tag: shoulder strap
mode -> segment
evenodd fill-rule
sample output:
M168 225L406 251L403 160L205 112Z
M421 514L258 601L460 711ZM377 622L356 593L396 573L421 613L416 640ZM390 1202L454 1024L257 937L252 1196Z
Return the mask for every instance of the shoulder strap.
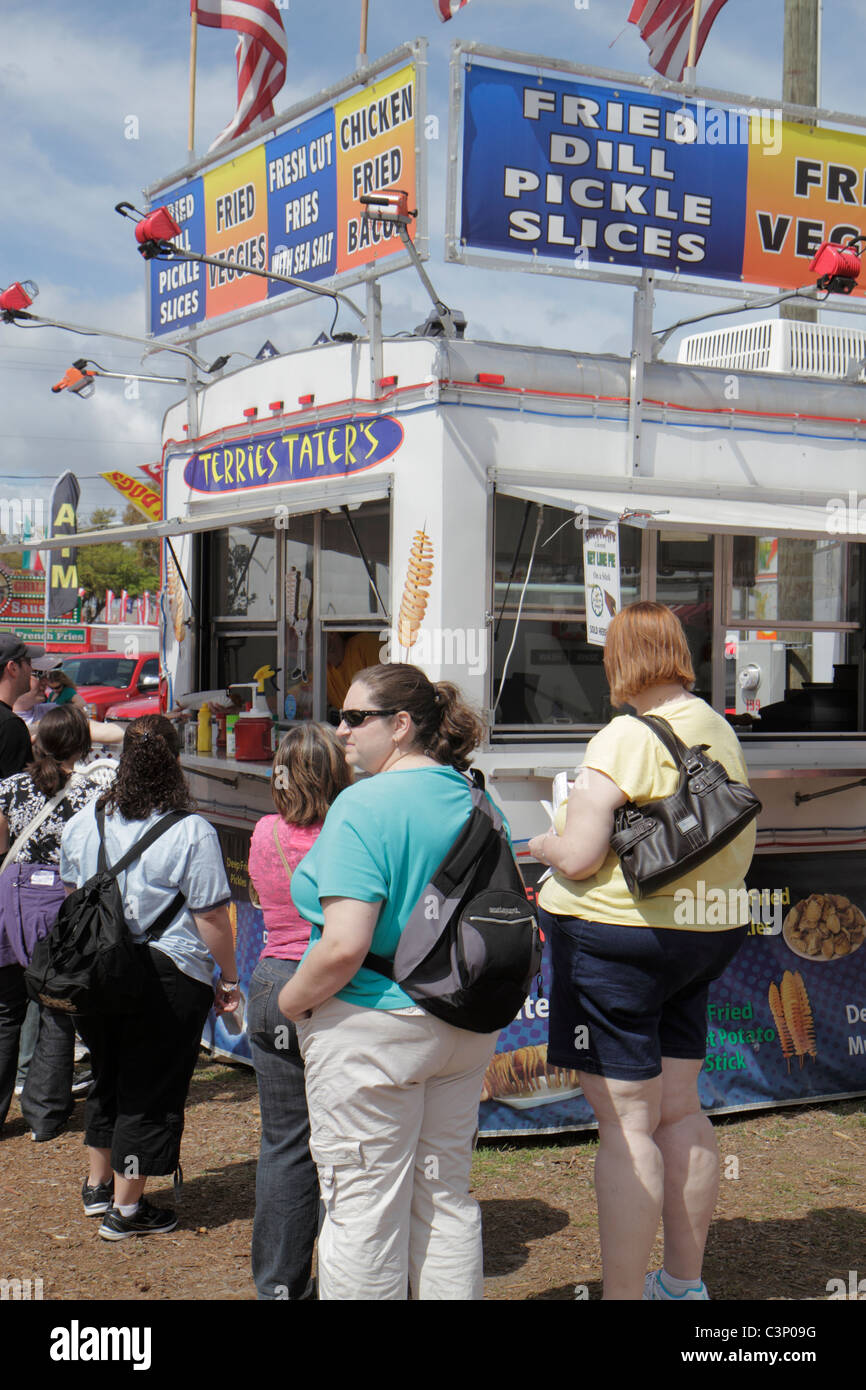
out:
M148 831L136 841L117 863L109 868L106 860L104 836L105 830L105 814L104 807L96 807L96 822L100 840L98 859L97 872L115 878L140 856L148 848L174 825L192 813L188 811L176 811L166 814Z
M99 835L98 873L114 879L122 872L169 829L192 813L188 811L177 811L166 814L150 830L140 837L120 860L109 869L106 865L104 834L105 811L103 806L96 809L96 819ZM185 902L185 895L179 891L146 931L144 940L151 941L161 935Z
M649 728L663 744L671 756L676 766L681 769L687 761L689 750L672 728L668 722L659 716L643 716L636 714L631 717L638 720Z
M39 827L65 798L68 793L72 788L72 783L78 774L72 773L62 788L47 802L36 816L21 833L8 851L0 867L0 875L15 863L22 848Z
M287 875L289 882L292 878L292 871L288 863L279 840L279 816L274 819L273 834L274 843Z

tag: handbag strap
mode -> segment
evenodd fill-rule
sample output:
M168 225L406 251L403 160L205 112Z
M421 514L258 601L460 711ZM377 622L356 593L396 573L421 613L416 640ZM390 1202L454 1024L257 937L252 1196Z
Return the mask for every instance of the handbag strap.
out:
M288 863L279 840L279 818L275 818L273 826L273 838L277 851L285 869L289 882L291 882L292 876L292 871Z
M668 722L659 716L644 716L635 713L632 717L638 720L649 728L663 744L669 753L678 769L684 768L688 760L690 750L682 741L674 731Z
M78 774L72 773L62 788L47 802L36 816L17 838L5 856L0 867L0 875L15 863L22 848L43 822L47 819L66 796L71 789L71 784Z

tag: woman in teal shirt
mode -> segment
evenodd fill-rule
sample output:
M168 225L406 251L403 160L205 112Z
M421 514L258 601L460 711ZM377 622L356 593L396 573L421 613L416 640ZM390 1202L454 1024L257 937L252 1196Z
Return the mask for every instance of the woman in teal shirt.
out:
M471 789L463 771L482 736L482 725L452 684L431 682L413 665L376 666L359 674L348 691L338 730L350 765L371 775L342 792L328 812L322 834L292 876L292 897L300 912L312 923L311 946L299 970L280 992L280 1008L298 1024L310 1112L311 1149L318 1168L325 1212L318 1253L319 1297L334 1300L406 1299L410 1286L415 1299L476 1299L482 1296L480 1212L467 1187L483 1077L498 1034L482 1035L453 1027L416 1006L398 985L361 964L369 951L392 958L405 920L471 813Z

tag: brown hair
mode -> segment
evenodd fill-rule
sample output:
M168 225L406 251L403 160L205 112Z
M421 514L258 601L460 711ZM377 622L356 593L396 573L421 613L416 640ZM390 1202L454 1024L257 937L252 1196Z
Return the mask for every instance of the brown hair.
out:
M194 804L178 760L180 740L173 723L162 715L147 715L132 721L125 733L117 776L113 784L99 797L97 805L119 813L128 820L145 820L156 810L163 812L192 809Z
M55 668L44 673L44 677L48 684L58 684L61 689L71 688L77 691L77 687L69 675L60 668Z
M330 726L307 722L294 727L282 738L275 755L271 778L271 795L278 812L284 821L299 826L308 826L324 819L328 809L339 793L351 784L352 778L343 747Z
M465 702L459 689L449 682L432 683L420 669L411 664L391 663L368 668L356 674L352 681L364 684L379 707L408 712L416 728L417 739L426 753L440 763L464 770L469 766L469 756L483 739L484 725L479 715Z
M66 784L69 774L60 766L63 761L77 761L91 752L91 739L88 719L80 708L68 704L48 711L39 722L33 746L34 759L26 768L36 789L47 797L52 797Z
M666 605L643 601L629 605L614 616L609 626L604 651L604 668L610 687L612 704L616 707L628 702L629 698L654 685L665 682L677 682L690 689L696 680L684 630L677 616Z

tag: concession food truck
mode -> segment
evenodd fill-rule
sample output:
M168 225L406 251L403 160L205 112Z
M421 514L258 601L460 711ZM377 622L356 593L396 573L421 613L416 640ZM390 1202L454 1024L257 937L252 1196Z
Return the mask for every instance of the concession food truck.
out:
M628 458L629 363L626 359L457 340L416 338L383 343L380 377L370 381L365 343L327 345L243 368L199 393L199 435L185 437L186 403L166 415L165 515L173 523L165 652L173 699L247 683L264 666L276 672L269 703L278 730L298 719L325 719L341 702L354 671L377 659L417 661L433 679L453 679L488 717L488 738L475 760L507 816L529 884L537 878L524 844L547 823L542 806L558 773L573 776L588 737L612 716L599 646L587 642L586 533L597 523L617 532L621 604L648 597L671 605L685 626L700 694L736 724L763 809L750 887L751 939L714 991L705 1078L708 1105L725 1108L866 1090L863 1050L866 794L864 727L864 553L857 490L862 462L862 387L739 372L737 401L726 399L727 369L654 363L645 370L641 472L635 476ZM546 1066L546 998L528 998L486 1089L481 1121L488 1132L566 1128L588 1121L574 1076ZM183 756L196 798L220 830L237 893L235 907L241 968L250 972L260 945L261 917L248 901L245 867L249 833L257 817L270 810L269 762L230 758L216 751Z
M162 661L171 706L255 702L206 753L192 744L182 759L202 811L217 825L230 872L241 982L248 980L262 945L263 918L250 899L246 867L251 827L270 807L271 741L297 720L324 720L341 705L354 673L379 660L414 661L433 679L453 680L486 716L487 737L475 760L507 818L531 895L541 871L525 848L580 763L587 742L612 716L602 662L606 614L641 598L668 603L684 623L700 694L736 725L763 809L748 883L749 941L713 990L701 1098L715 1112L866 1093L866 694L863 464L866 421L861 330L770 320L687 339L678 362L661 360L653 307L662 291L695 289L745 304L743 282L802 287L817 241L849 235L826 205L825 148L783 108L726 121L727 143L709 140L710 115L728 112L722 95L457 44L453 66L446 252L450 261L569 278L578 337L581 279L616 280L633 290L633 348L627 356L482 341L437 296L424 271L423 45L415 44L351 79L360 89L319 110L306 102L264 128L267 139L215 167L204 159L148 190L151 207L168 204L182 233L150 266L150 326L157 342L187 344L277 305L358 282L366 307L334 299L362 322L309 346L195 379L164 420L163 520L135 530L164 538ZM542 983L502 1035L482 1093L480 1129L487 1134L578 1129L593 1123L575 1073L547 1065L547 960ZM434 310L413 334L382 336L378 274L411 263L419 270ZM863 134L844 132L833 147L853 167L866 168ZM306 277L292 292L244 271L254 264ZM249 1045L213 1024L214 1046L243 1057ZM181 288L163 262L192 248ZM724 922L725 903L694 903L707 925Z

